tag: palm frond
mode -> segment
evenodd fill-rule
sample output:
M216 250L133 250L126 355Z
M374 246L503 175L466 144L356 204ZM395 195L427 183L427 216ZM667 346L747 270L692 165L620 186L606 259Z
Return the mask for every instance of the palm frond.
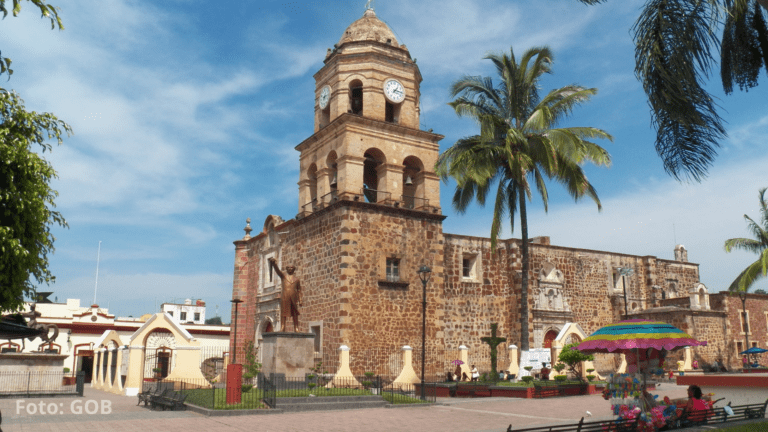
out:
M495 250L498 236L501 234L502 225L502 221L506 216L508 208L507 202L508 188L508 183L504 181L500 181L498 184L493 215L491 227L491 247L494 252Z
M676 179L689 178L699 181L704 177L716 154L719 142L725 135L723 120L718 114L712 96L701 86L701 81L708 76L713 62L711 47L717 45L717 38L712 23L717 21L720 11L718 6L709 1L669 0L650 0L646 4L639 18L632 28L636 45L635 57L636 67L635 71L642 84L651 108L652 122L657 131L655 147L664 164L665 170Z
M724 246L724 250L729 253L735 250L744 250L749 252L758 253L760 252L762 246L761 243L755 240L746 238L733 238L726 240Z
M739 274L729 287L728 290L732 292L747 292L755 282L766 276L766 271L768 263L768 251L765 251L761 256L761 258L751 264Z

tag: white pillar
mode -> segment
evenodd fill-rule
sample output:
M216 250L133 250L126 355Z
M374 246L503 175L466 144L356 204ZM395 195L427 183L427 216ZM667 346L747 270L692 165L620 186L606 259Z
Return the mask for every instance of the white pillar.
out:
M350 347L342 344L339 349L340 364L339 368L332 381L326 385L327 388L340 387L361 387L361 385L352 374L349 364Z
M402 390L413 390L414 388L413 384L420 382L420 378L416 374L412 362L412 352L413 350L410 346L406 345L402 347L403 357L403 369L396 379L392 383L393 388L396 388Z
M689 371L693 369L692 366L692 347L688 346L684 348L684 363L683 368L685 371Z
M471 371L470 366L468 363L468 348L464 345L460 345L459 348L460 359L462 362L461 366L462 376L457 377L460 382L461 381L464 373L466 373L468 378L471 380Z
M517 378L519 372L518 353L518 347L515 345L509 345L508 349L509 351L509 356L510 362L507 370L510 374L514 374Z

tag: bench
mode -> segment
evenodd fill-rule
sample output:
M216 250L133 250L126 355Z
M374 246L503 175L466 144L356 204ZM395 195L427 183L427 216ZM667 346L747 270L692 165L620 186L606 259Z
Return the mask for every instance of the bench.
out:
M144 406L146 406L150 403L152 399L162 396L165 391L165 389L159 387L153 392L152 390L148 390L138 394L138 401L137 406L144 402Z
M184 402L188 394L183 394L179 392L175 392L171 391L170 394L156 399L152 403L152 408L154 409L159 406L165 411L167 407L174 411L177 408L186 409Z
M709 424L758 419L765 418L766 407L768 407L768 400L762 404L750 404L733 406L729 403L726 407L730 408L733 414L729 414L726 408L716 408L705 411L684 412L680 418L668 425L668 429L672 429Z
M585 422L583 416L578 423L573 424L569 424L542 426L513 430L511 423L507 429L507 432L603 432L607 430L614 432L633 432L637 430L639 417L633 419L608 421L604 420L598 421Z
M169 397L170 397L173 392L173 390L169 388L165 388L162 393L158 395L152 395L149 399L149 403L152 409L156 407L159 402Z
M762 404L751 404L734 406L727 405L734 413L729 415L725 408L716 408L706 411L695 412L697 416L705 416L702 421L691 421L691 417L685 414L661 430L666 430L691 427L701 425L759 419L765 418L765 414L768 407L768 400ZM578 423L570 424L540 426L522 429L512 429L511 423L506 432L603 432L607 430L613 432L633 432L637 430L639 420L639 416L633 419L624 420L584 422L583 416Z

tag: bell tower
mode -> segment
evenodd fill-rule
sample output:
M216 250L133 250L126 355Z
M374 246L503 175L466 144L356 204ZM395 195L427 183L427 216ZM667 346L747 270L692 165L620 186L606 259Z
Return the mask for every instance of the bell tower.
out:
M389 27L377 17L373 9L368 8L362 17L349 25L333 49L328 50L322 68L316 73L314 134L295 148L300 152L299 217L308 215L340 199L369 202L433 213L440 213L439 180L433 170L438 156L440 135L419 130L419 110L421 74L405 45L400 44Z

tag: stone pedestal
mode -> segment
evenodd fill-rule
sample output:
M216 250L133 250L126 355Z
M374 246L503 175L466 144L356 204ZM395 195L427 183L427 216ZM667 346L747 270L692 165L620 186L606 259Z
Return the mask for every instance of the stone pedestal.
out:
M283 374L287 378L304 378L314 365L314 333L271 332L262 334L263 339L260 347L262 360L262 372L266 375L273 374Z

